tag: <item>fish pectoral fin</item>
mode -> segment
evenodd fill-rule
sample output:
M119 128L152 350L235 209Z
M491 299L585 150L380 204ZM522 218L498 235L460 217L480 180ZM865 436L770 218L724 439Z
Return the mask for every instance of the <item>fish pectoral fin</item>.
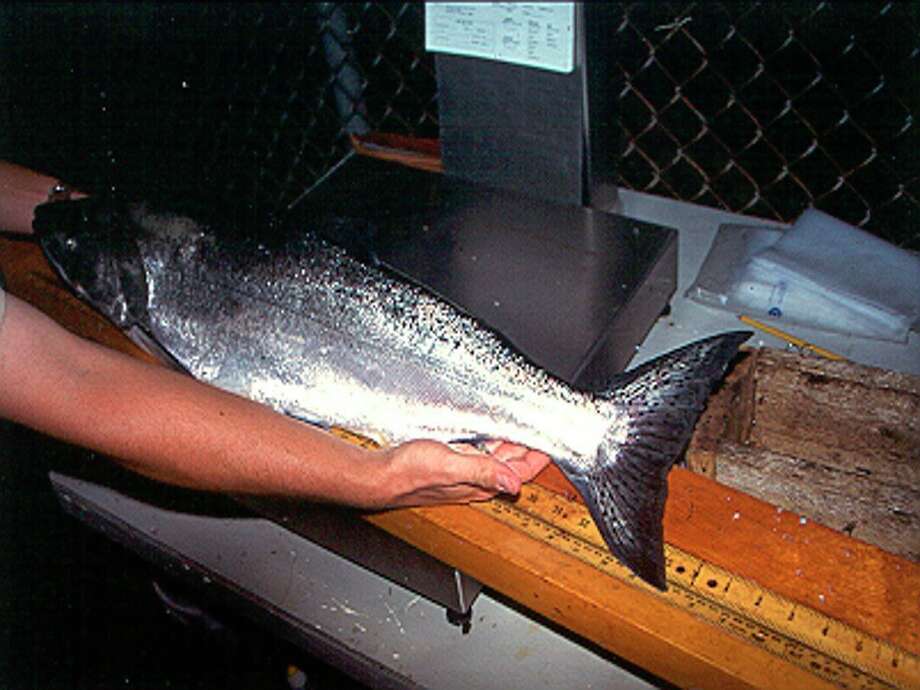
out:
M324 428L340 438L356 445L369 449L386 448L394 445L393 440L379 433L371 431L356 431L335 425L324 424Z

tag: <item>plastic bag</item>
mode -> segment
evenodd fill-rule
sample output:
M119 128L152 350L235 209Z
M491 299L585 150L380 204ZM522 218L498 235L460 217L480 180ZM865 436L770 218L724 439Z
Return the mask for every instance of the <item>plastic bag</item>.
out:
M908 330L920 328L920 257L901 249L815 209L809 209L786 232L766 227L722 226L696 281L686 295L692 300L759 318L839 333L900 342L906 341Z

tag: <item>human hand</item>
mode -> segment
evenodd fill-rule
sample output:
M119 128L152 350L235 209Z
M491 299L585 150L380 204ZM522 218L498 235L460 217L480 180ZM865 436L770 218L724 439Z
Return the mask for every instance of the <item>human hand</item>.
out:
M0 160L0 232L9 232L21 234L31 234L34 209L38 205L49 201L49 194L54 186L60 181L53 177L39 173L15 164ZM72 189L70 193L71 198L80 198L86 195Z
M515 495L519 492L522 484L534 478L551 460L546 454L523 446L503 441L486 442L483 450L464 444L447 445L434 441L416 440L383 451L387 465L386 480L380 507L396 507L468 502L486 500L500 493Z

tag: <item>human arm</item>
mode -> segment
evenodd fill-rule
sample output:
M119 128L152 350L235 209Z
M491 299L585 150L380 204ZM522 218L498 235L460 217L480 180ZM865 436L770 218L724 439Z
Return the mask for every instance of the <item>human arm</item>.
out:
M548 463L546 456L512 444L494 444L492 454L458 453L434 441L416 441L380 451L365 450L257 404L161 367L147 364L73 335L24 302L7 295L7 314L0 328L0 415L67 441L108 454L135 471L171 484L225 492L284 495L370 508L377 508L485 499L503 490L513 494Z
M441 443L419 440L381 451L366 451L259 405L163 368L146 364L73 335L25 303L8 296L7 317L0 325L0 414L55 436L102 452L145 475L176 484L219 491L289 495L366 507L466 501L488 498L503 489L513 494L549 462L546 456L512 444L498 442L490 446L491 455L474 452L457 453ZM30 232L34 206L45 201L58 180L0 160L0 231Z

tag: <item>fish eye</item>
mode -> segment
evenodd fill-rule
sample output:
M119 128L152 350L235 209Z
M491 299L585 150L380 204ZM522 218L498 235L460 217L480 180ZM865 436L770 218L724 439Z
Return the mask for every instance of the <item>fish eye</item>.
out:
M65 247L69 250L75 250L78 245L77 239L71 237L66 239L65 243Z

